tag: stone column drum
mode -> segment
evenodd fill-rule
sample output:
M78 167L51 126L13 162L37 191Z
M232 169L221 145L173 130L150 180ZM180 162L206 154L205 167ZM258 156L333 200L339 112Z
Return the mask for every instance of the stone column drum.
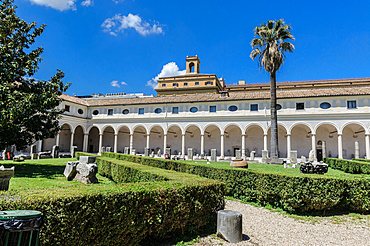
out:
M231 243L237 243L242 241L242 214L238 212L234 211L226 210L219 210L217 216L217 236L222 238L227 241Z

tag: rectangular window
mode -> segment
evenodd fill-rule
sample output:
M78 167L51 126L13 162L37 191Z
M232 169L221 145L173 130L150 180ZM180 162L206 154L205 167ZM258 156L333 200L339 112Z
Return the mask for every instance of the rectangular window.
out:
M144 108L139 108L139 112L137 113L141 114L144 114Z
M199 85L199 82L195 82L195 85Z
M70 110L70 106L69 105L65 105L65 112L69 112Z
M162 84L162 87L166 87L166 84Z
M304 103L296 103L296 110L304 110Z
M350 109L357 108L356 101L347 101L347 108Z
M210 106L209 111L210 112L216 112L216 106Z
M258 104L251 104L250 107L250 111L258 111Z
M205 85L213 85L213 82L205 82Z
M178 114L178 107L172 107L172 113L174 114Z
M178 87L179 86L178 83L173 83L173 87Z
M188 86L188 83L184 83L184 86Z
M113 115L113 109L108 109L108 115Z

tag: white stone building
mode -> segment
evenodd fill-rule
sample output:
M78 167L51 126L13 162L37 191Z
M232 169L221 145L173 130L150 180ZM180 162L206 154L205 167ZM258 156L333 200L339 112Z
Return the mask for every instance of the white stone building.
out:
M114 94L79 97L63 95L64 101L62 105L66 110L61 120L62 130L55 139L47 139L39 142L39 151L51 150L53 145L59 145L62 152L69 152L72 145L77 146L77 150L98 153L103 147L111 147L113 152L122 152L126 146L140 154L144 154L145 146L156 153L159 148L163 154L166 147L171 148L172 154L180 154L186 157L188 148L193 148L196 153L209 156L211 149L217 149L218 156L222 158L235 156L235 150L240 149L243 157L249 157L251 151L256 151L257 156L261 156L262 150L268 150L270 145L270 127L269 84L246 84L241 80L238 85L225 85L224 81L211 74L199 74L199 57L187 57L187 75L159 79L156 97L139 94ZM326 156L350 159L355 157L355 142L358 141L360 148L360 158L370 158L369 136L370 132L370 78L334 80L277 83L279 138L280 157L289 158L291 150L298 150L298 156L307 156L311 149L315 150L316 157L320 160L322 156L322 144L325 140L327 148Z

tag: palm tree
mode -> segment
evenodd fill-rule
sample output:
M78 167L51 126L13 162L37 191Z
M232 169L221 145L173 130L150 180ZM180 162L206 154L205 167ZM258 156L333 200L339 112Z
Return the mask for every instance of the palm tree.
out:
M253 61L257 56L259 59L259 66L264 68L266 71L270 73L271 103L270 102L271 110L271 158L278 158L279 149L278 146L278 128L277 124L276 95L276 73L285 60L285 51L293 52L295 46L286 40L294 40L294 38L290 31L292 26L285 24L284 19L281 19L276 21L270 20L266 23L264 23L254 29L254 38L251 43L253 49L250 55Z

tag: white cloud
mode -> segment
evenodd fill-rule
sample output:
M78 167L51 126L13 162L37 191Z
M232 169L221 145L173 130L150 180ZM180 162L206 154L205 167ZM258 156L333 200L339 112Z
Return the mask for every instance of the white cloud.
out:
M125 0L113 0L113 2L117 4L124 1Z
M85 1L81 2L81 5L87 7L95 5L94 4L94 0L83 0Z
M72 10L76 10L76 7L75 2L78 0L30 0L31 2L35 4L49 7L62 11L72 9Z
M125 29L133 28L134 29L140 34L143 36L146 36L150 34L158 34L163 33L163 29L157 22L152 25L145 21L143 21L139 15L134 15L130 13L126 16L122 16L121 14L116 14L114 17L106 19L101 26L102 26L104 31L107 32L112 35L116 36L120 32L124 32Z
M123 85L127 85L127 83L122 81L120 84L119 81L115 80L113 81L109 84L113 87L115 87L119 88L121 83L122 86Z
M170 62L163 66L163 67L160 73L154 78L153 78L147 82L146 86L152 87L153 89L157 89L158 87L158 79L162 77L167 77L180 75L184 75L186 72L186 70L179 70L179 68L175 62Z

